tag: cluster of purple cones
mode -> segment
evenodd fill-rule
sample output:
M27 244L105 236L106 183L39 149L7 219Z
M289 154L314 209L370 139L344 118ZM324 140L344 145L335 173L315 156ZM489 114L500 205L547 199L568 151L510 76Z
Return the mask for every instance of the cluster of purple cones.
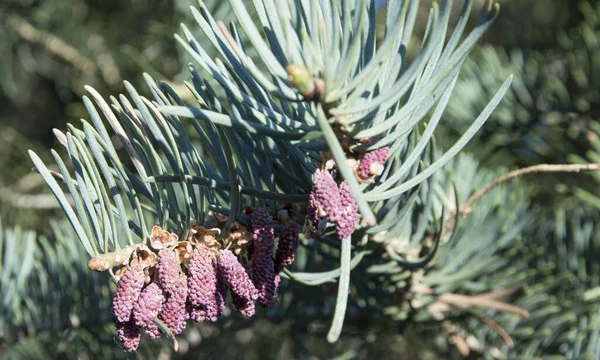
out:
M252 241L249 245L253 249L242 253L201 241L194 241L192 237L186 241L179 241L175 234L169 233L156 226L153 229L149 247L141 244L133 251L131 262L116 273L121 276L113 302L113 318L116 325L116 333L126 351L134 351L138 348L143 331L152 339L160 337L162 332L168 331L173 336L180 334L185 327L188 319L198 322L217 320L225 309L227 294L231 294L233 306L244 316L254 316L256 300L266 308L275 302L277 288L280 281L279 272L293 262L298 245L299 226L293 222L286 224L280 235L275 257L273 253L275 233L273 227L273 220L265 208L255 208L252 213Z

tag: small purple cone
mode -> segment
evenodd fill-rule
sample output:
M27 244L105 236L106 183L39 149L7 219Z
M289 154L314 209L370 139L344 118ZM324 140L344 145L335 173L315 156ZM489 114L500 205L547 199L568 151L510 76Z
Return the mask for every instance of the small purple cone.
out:
M307 208L307 213L305 221L304 233L306 237L311 238L316 238L317 234L324 229L320 229L320 224L325 223L321 219L318 214L318 204L315 198L315 194L311 191L309 195L309 200Z
M315 197L314 191L309 194L309 200L307 208L307 219L314 228L317 228L319 223L320 218L318 214L318 203Z
M348 238L354 231L355 225L358 218L358 209L357 204L351 192L349 187L345 181L340 184L339 190L342 201L342 208L341 215L340 219L336 222L336 231L338 235L341 239Z
M245 316L254 316L255 310L254 301L258 298L258 293L246 271L237 258L230 250L222 250L218 259L218 270L222 280L231 291L234 306Z
M194 250L194 251L188 267L188 310L192 319L200 323L205 320L216 321L221 311L219 310L220 306L217 299L217 275L215 267L215 260L209 253L205 247Z
M263 306L267 307L272 305L276 296L275 276L274 265L272 255L274 244L274 236L273 221L267 210L263 208L255 208L252 214L253 242L254 251L252 259L252 268L253 282L258 292L258 300Z
M168 295L161 311L158 317L171 331L175 335L181 334L186 325L186 321L188 317L186 306L187 292L188 292L186 275L182 274L177 274L177 280L174 284L173 291Z
M161 334L161 332L157 325L153 322L151 322L145 327L145 331L148 336L152 339L156 339L160 338Z
M293 263L297 249L299 245L299 225L291 221L280 233L275 259L275 265L277 272L279 272L289 265Z
M176 253L170 249L166 248L160 250L158 254L158 261L156 266L158 283L164 291L168 294L172 293L178 281L180 271Z
M122 344L124 349L129 352L135 351L138 347L140 342L141 336L139 329L132 321L127 322L116 322L116 334Z
M137 302L134 307L133 312L135 324L140 327L145 328L157 317L162 308L163 303L165 302L165 297L162 290L158 284L154 282L152 282L143 290L139 297Z
M255 313L255 307L254 302L248 300L247 298L238 296L234 294L232 294L232 300L235 308L243 315L247 317L252 317Z
M385 146L378 149L365 153L359 164L357 171L358 177L364 180L366 180L374 176L380 175L382 173L379 171L373 171L373 165L379 165L382 167L385 163L387 159L389 151L389 146Z
M113 316L118 322L125 323L129 321L135 304L136 304L144 284L144 272L140 265L134 262L129 266L120 280L117 287L117 291L113 299Z
M218 267L217 269L217 288L216 297L217 313L217 317L221 317L220 316L223 312L225 308L226 301L228 288L223 278L218 272Z
M313 186L310 194L314 196L315 203L317 210L317 215L326 217L331 222L335 222L339 218L341 209L341 198L340 198L337 185L331 174L326 170L322 170L318 169L313 175Z

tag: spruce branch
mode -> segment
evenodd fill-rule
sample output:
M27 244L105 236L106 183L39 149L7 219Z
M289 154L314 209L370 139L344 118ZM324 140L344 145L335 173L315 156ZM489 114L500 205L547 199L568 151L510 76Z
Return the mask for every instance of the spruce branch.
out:
M203 35L199 38L184 24L176 39L192 57L191 80L187 85L197 104L185 104L165 82L156 82L145 74L151 96L145 97L129 83L125 83L127 94L105 101L94 89L86 88L92 97L83 99L92 121L83 121L83 131L71 125L67 132L55 134L67 151L64 159L54 153L66 190L62 189L46 166L32 153L32 159L52 189L86 249L102 267L115 263L113 254L147 239L150 226L157 225L179 240L161 245L165 269L181 266L170 258L180 256L182 267L171 272L188 276L186 262L193 247L205 246L193 240L195 224L218 229L222 236L210 242L210 251L222 261L223 271L233 270L245 279L237 288L233 305L245 315L254 315L253 283L240 262L251 261L253 269L264 270L265 280L274 266L254 266L262 235L271 243L283 224L273 224L272 214L283 209L294 222L301 223L310 211L304 205L316 184L316 170L331 180L312 209L317 213L315 242L302 241L302 253L312 261L301 261L297 272L285 269L282 276L313 286L338 280L338 293L328 341L335 342L341 334L347 308L352 305L350 275L368 269L391 276L390 283L374 287L383 293L400 285L392 282L427 267L429 284L472 278L473 274L445 263L449 250L442 251L444 244L439 226L440 204L433 192L444 166L450 163L483 125L510 86L510 76L456 144L444 152L438 150L433 136L453 92L461 64L497 14L497 7L485 9L473 33L462 35L472 0L466 1L458 26L446 43L452 0L434 6L423 45L411 65L406 65L406 52L419 1L386 4L390 12L382 47L375 46L375 1L356 0L353 4L341 2L278 2L277 7L269 0L252 2L258 16L255 23L242 0L230 1L237 22L227 27L215 19L204 2L191 13ZM411 262L402 259L414 258L393 242L401 237L429 252ZM504 250L499 245L488 249L478 267L493 262L492 250ZM372 246L365 233L379 233L385 246ZM368 287L369 276L358 276L353 293ZM230 241L243 227L253 240ZM258 206L270 210L259 219L247 216ZM361 237L362 250L351 256L352 241ZM262 259L270 259L273 244L259 250ZM480 300L488 308L502 308L502 303ZM484 240L489 241L501 231L494 226ZM466 311L454 297L448 300L454 308ZM260 54L252 58L244 48L248 45ZM366 294L382 303L390 296ZM139 269L133 268L131 278L139 283ZM317 268L330 268L333 263L340 268L316 273ZM165 320L179 332L184 321L176 324ZM439 257L445 266L436 274ZM341 235L340 230L354 232L354 236ZM364 220L357 225L357 208ZM66 191L73 197L72 206L66 199ZM250 45L240 40L246 33Z

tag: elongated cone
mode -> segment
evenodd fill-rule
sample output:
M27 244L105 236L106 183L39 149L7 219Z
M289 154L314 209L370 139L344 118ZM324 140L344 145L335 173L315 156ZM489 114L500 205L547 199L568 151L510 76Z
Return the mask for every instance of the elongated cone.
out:
M222 250L219 255L218 262L218 267L219 275L224 284L230 289L232 296L234 306L245 316L253 316L255 311L254 301L258 298L258 293L247 272L234 254L229 250Z
M317 169L313 176L313 186L310 195L314 196L314 200L317 211L317 215L320 217L325 217L328 221L333 222L337 221L339 218L341 210L341 199L339 194L338 187L335 181L329 171Z
M177 274L177 280L174 282L174 286L172 292L168 294L162 309L158 317L171 331L175 335L180 334L186 326L186 321L188 317L188 314L186 310L186 302L188 290L186 276L183 274Z
M117 322L125 323L129 321L135 304L136 304L144 284L144 273L142 267L136 262L132 262L127 269L120 280L117 287L117 291L113 299L113 317Z
M308 238L315 238L326 229L327 221L324 217L319 217L319 203L315 200L315 195L312 191L309 195L309 200L307 208L307 213L304 225L303 231L304 235Z
M338 235L341 239L350 237L350 236L354 231L355 225L358 218L358 209L357 204L345 180L340 185L339 190L342 201L342 208L341 215L340 219L336 222L336 231Z
M131 352L135 351L138 347L140 342L141 336L139 329L131 320L127 322L116 322L116 334L123 346L126 351Z
M152 339L156 339L160 338L161 334L161 332L157 325L153 322L151 322L145 327L145 331L148 336Z
M156 266L158 283L164 291L168 294L172 293L178 282L180 269L176 253L173 250L166 248L159 250L158 257L158 261Z
M162 306L165 301L165 297L163 291L157 283L152 282L143 290L139 297L137 302L134 306L133 312L135 324L140 327L145 328L157 317L162 308Z
M228 288L223 278L218 271L218 266L217 269L217 290L216 295L217 313L217 317L218 317L224 312L227 296Z
M275 267L278 272L293 263L297 249L299 245L299 227L297 223L292 222L287 225L284 228L280 233L275 259Z
M385 146L375 150L365 153L359 164L357 172L358 177L363 180L367 180L371 177L381 175L383 171L385 163L387 159L389 151L389 147Z
M219 302L217 298L217 275L214 257L210 253L206 247L200 247L194 251L188 267L188 310L192 319L200 323L205 320L216 321L221 312Z
M274 236L273 221L267 210L263 208L255 208L252 214L253 243L254 251L252 258L252 279L258 293L258 300L263 306L267 307L272 305L275 299L276 295L275 273L272 255L274 244Z

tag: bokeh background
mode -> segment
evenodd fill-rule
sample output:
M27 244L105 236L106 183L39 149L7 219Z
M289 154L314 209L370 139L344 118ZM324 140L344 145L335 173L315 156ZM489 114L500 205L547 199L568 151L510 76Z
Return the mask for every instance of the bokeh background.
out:
M60 281L49 281L39 295L8 303L8 291L19 291L6 286L12 275L0 272L2 283L0 322L0 358L130 358L116 346L107 310L110 302L108 281L100 274L89 274L85 268L86 256L69 239L70 230L62 221L62 212L40 177L32 171L27 149L48 155L51 148L59 149L52 130L88 117L81 102L84 85L90 85L106 97L124 92L123 80L143 88L143 71L169 82L184 95L186 55L173 39L180 23L193 24L188 9L192 1L134 0L0 0L0 234L0 260L16 261L34 239L44 239L50 246L35 258L34 267L51 266L54 257L70 256L70 260L55 271L71 274ZM500 0L502 12L466 65L447 111L447 125L439 142L449 144L467 127L507 74L515 74L514 86L477 138L467 147L488 169L515 168L540 163L599 162L598 130L600 71L600 14L596 0ZM396 324L376 315L354 314L349 317L345 337L333 347L323 339L329 319L273 314L250 322L231 319L217 325L203 325L187 330L180 353L174 355L167 342L146 343L136 356L143 358L315 358L344 358L436 359L441 355L428 346L429 341L407 333L399 336ZM597 214L599 177L589 174L550 174L526 183L539 214L573 213ZM422 11L414 37L422 35L431 1L421 1ZM31 281L14 275L22 288L42 286L42 281ZM215 18L227 18L230 14L215 2ZM458 15L462 1L455 1ZM476 1L475 9L481 8L483 1ZM7 247L11 240L17 248Z

